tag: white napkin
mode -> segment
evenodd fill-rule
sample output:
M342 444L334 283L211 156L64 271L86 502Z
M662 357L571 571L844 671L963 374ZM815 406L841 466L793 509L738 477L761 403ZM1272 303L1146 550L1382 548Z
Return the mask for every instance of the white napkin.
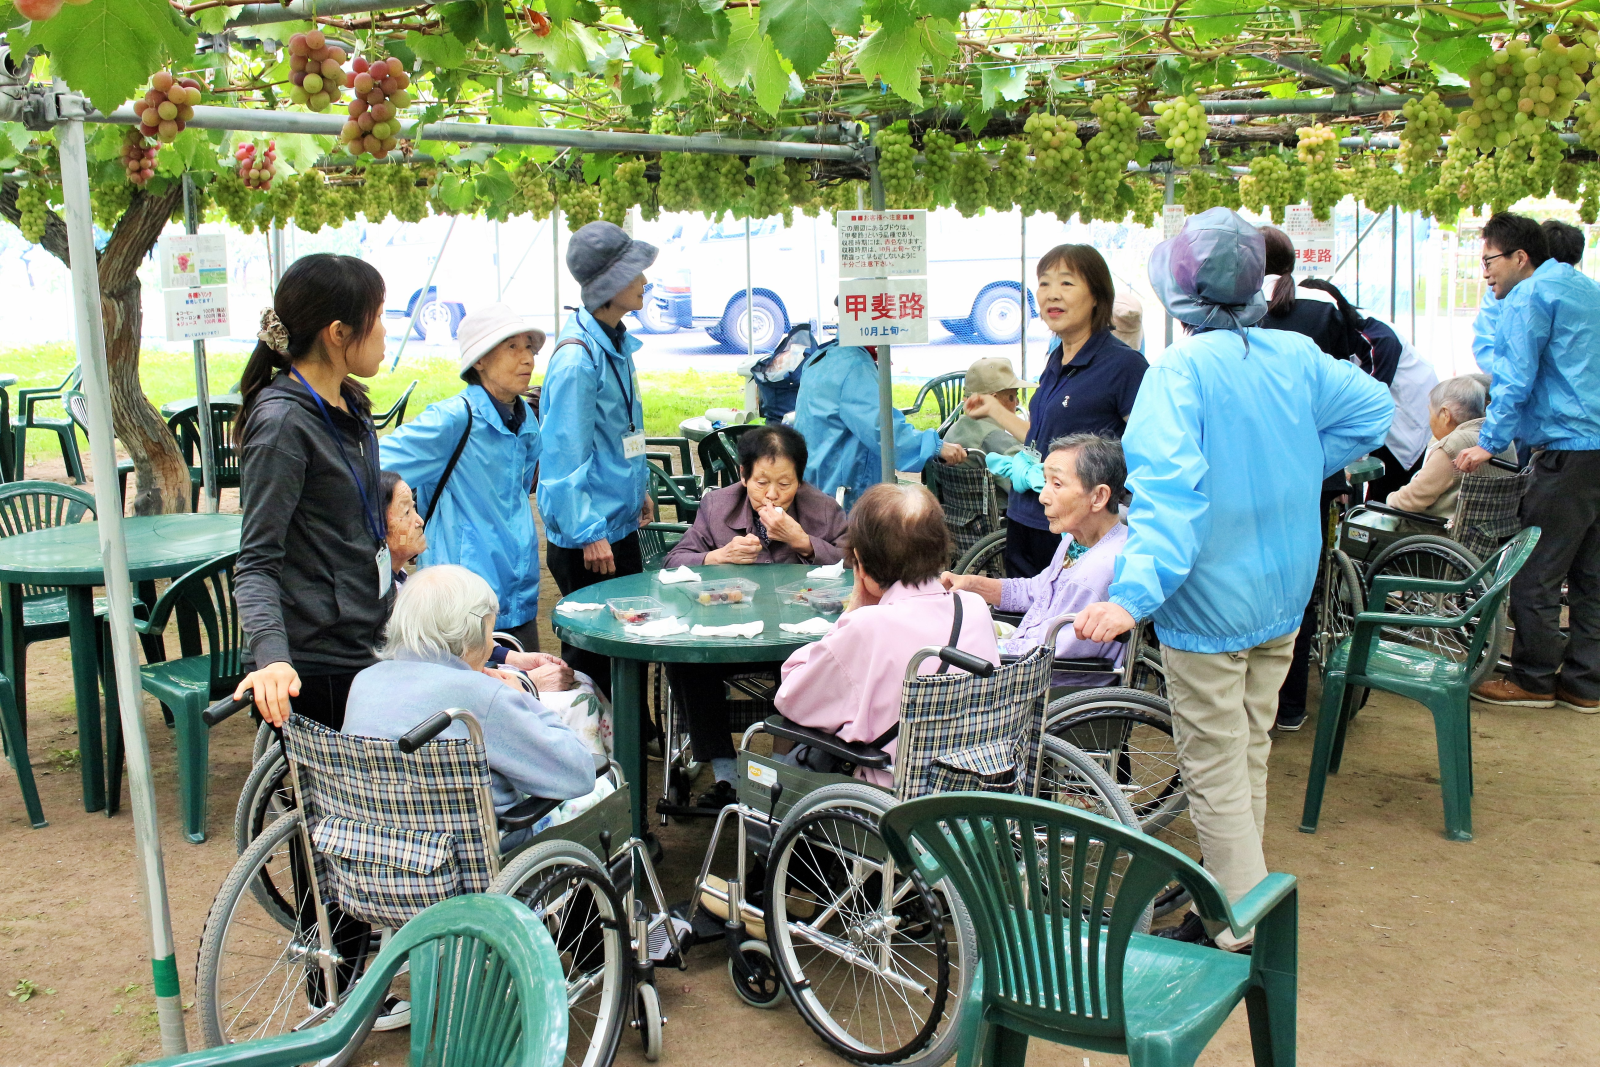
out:
M686 565L673 570L662 569L657 577L662 584L672 584L696 581L700 580L700 576Z
M693 625L691 632L694 636L709 637L739 637L752 638L760 635L764 630L764 622L759 620L751 623L710 626L702 624Z
M605 606L601 603L573 602L563 602L557 606L557 610L562 612L581 613L601 610Z
M780 629L787 632L803 635L818 635L825 634L831 630L833 623L825 618L813 618L800 623L780 623Z
M831 565L823 566L811 569L806 574L806 578L827 579L837 579L842 577L844 566L843 559Z
M624 624L623 629L628 636L652 638L669 636L689 632L689 626L677 617L666 617L639 624Z

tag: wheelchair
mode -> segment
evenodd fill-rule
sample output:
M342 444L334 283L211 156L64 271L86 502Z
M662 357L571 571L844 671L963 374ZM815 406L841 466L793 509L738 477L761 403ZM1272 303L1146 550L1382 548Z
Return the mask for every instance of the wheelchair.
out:
M954 1055L977 952L974 929L965 907L944 879L930 885L916 872L896 867L879 832L879 819L896 802L936 792L975 789L1017 793L1037 792L1136 826L1130 807L1093 761L1059 740L1043 741L1041 734L1056 629L1071 619L1055 619L1045 645L1001 668L952 647L929 646L916 651L905 671L896 754L801 726L775 715L746 729L739 746L737 802L720 811L695 885L690 914L697 940L723 939L729 950L728 972L737 996L752 1007L773 1008L790 999L813 1031L835 1052L852 1063L935 1065ZM753 742L763 734L809 747L807 767L770 755ZM730 821L735 831L733 869L726 878L711 874ZM891 774L892 788L862 781L848 772L862 768ZM919 674L920 665L933 657L966 673Z
M545 923L562 957L570 1012L566 1063L575 1067L605 1067L613 1061L624 1027L637 1028L648 1061L660 1057L663 1017L654 978L656 964L683 966L687 923L670 915L647 848L631 834L629 786L619 765L596 756L596 778L612 787L599 801L553 827L547 819L562 802L531 797L496 815L481 728L472 713L457 709L436 713L397 741L341 734L294 715L281 731L279 756L289 796L282 813L249 842L213 900L201 938L195 977L200 1030L209 1046L271 1036L314 1025L335 1012L387 936L432 903L467 892L501 893L522 901ZM249 697L214 704L204 715L211 726L250 704ZM351 1062L377 1017L377 1008L357 1039L333 1063ZM537 831L502 856L500 844L509 833ZM469 738L434 740L455 722L463 723Z
M967 449L969 462L955 465L928 463L922 473L923 483L941 504L946 525L951 535L953 568L979 544L999 532L1003 544L1004 508L997 493L994 477L984 465L986 453L979 449Z

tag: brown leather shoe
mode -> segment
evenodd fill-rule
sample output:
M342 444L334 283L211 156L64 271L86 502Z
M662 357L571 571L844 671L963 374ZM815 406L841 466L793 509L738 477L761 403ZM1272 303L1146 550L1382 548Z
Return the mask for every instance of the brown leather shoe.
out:
M1481 684L1471 691L1471 697L1476 700L1491 704L1540 708L1549 708L1555 705L1554 694L1532 694L1506 678L1497 678Z
M1586 699L1572 695L1558 685L1554 695L1555 703L1583 714L1595 714L1600 713L1600 700L1592 699Z

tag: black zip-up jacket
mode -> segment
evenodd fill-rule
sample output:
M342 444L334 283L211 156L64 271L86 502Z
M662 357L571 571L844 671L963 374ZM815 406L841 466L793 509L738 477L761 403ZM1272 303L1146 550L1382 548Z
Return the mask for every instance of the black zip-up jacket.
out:
M380 545L373 537L355 480L311 393L294 376L284 372L262 389L245 428L239 457L243 522L240 552L235 572L237 605L248 644L247 665L252 668L286 660L304 677L359 671L375 662L374 650L388 617L394 593L379 597L375 556ZM370 420L328 405L348 459L360 475L380 529L386 519L376 493L380 466Z

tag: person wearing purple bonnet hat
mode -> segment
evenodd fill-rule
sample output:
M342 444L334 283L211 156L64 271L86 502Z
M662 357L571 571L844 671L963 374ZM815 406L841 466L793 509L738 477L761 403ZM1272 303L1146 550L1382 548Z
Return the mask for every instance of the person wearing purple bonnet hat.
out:
M1394 405L1385 387L1346 361L1330 360L1303 335L1254 327L1265 311L1263 238L1233 211L1218 207L1194 216L1179 235L1157 246L1149 261L1149 279L1167 311L1187 327L1188 336L1171 347L1146 375L1123 436L1132 501L1128 535L1106 602L1088 606L1075 619L1079 638L1104 642L1152 617L1161 642L1180 766L1206 867L1236 902L1268 874L1262 846L1268 758L1278 692L1317 570L1320 544L1319 485L1324 477L1384 443ZM1253 939L1205 927L1193 912L1168 935L1198 942L1210 934L1220 948L1239 950Z

